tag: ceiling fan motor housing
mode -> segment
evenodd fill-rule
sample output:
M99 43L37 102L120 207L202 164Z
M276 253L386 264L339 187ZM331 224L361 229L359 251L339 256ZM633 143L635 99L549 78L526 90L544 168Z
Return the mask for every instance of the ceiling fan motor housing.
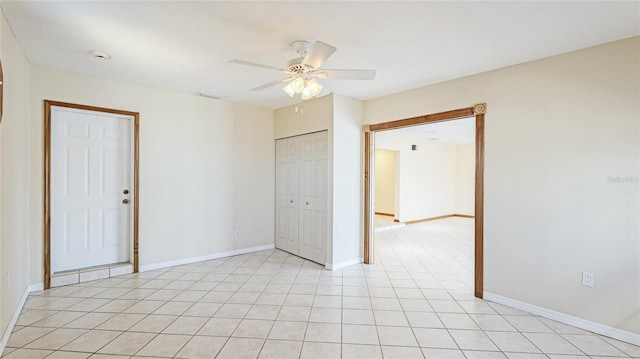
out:
M290 44L293 48L299 55L300 57L289 60L287 64L287 71L298 74L302 74L312 70L302 65L303 60L306 55L310 49L311 45L308 41L301 40L297 40Z
M311 46L310 42L303 40L299 40L292 42L291 45L296 52L302 57L306 55L309 50Z
M302 58L296 58L289 60L287 63L287 71L291 73L297 74L301 74L307 71L308 69L302 65Z

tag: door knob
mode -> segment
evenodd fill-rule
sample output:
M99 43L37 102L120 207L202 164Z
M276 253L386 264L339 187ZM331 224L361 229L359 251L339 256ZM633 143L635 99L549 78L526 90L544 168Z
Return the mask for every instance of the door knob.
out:
M290 203L293 203L293 200L290 200Z
M126 188L123 192L123 194L128 194L129 192L128 188L127 190Z
M127 199L123 199L122 203L127 204L129 203L129 200Z
M306 202L306 205L309 205L309 202Z

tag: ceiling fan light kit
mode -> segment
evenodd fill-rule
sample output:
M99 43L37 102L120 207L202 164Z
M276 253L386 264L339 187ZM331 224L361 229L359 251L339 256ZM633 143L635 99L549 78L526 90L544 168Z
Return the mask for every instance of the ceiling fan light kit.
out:
M322 91L323 87L322 85L313 79L304 79L301 77L297 77L288 83L283 89L292 99L297 93L301 94L301 99L306 100L316 96Z
M288 61L285 69L236 59L230 60L230 62L244 65L276 70L289 75L288 77L276 80L250 90L256 91L268 88L287 81L289 83L283 87L284 92L292 98L298 93L303 101L315 97L321 93L323 86L314 78L325 79L373 80L376 74L376 70L319 70L320 66L336 51L336 48L320 41L316 41L312 47L308 41L298 40L290 44L300 57Z

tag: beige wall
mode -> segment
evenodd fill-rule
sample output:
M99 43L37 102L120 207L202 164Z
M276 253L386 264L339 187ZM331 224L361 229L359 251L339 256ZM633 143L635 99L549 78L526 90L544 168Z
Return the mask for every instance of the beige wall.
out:
M42 282L42 116L42 104L45 99L140 112L140 265L143 266L201 256L273 243L273 197L251 198L250 194L273 192L273 167L264 164L273 162L272 112L175 92L132 85L56 70L33 66L31 70L30 161L31 257L31 283ZM242 236L238 239L232 238L234 229L240 230ZM262 216L254 216L251 221L246 217L261 211Z
M456 144L455 149L455 213L474 216L475 210L475 144Z
M275 147L273 137L273 111L240 105L234 105L233 152L233 168L234 208L233 217L234 229L241 230L239 239L235 240L236 244L245 247L254 247L273 243L275 239Z
M324 97L311 99L298 104L287 106L274 111L274 138L277 139L325 130L329 130L329 141L332 141L333 119L333 93Z
M375 149L375 199L374 210L379 213L396 214L396 179L397 175L396 166L396 159L397 151L379 149Z
M465 107L481 102L487 102L485 176L485 291L633 333L640 334L640 199L638 180L640 159L639 121L640 115L640 36L595 47L375 99L365 102L365 123L372 124ZM584 270L595 273L595 288L581 287L581 274ZM622 183L614 182L617 176L632 179Z
M4 332L29 283L29 265L28 244L29 230L28 209L29 195L27 186L29 175L28 168L30 149L28 143L29 124L28 117L29 85L28 87L29 66L20 49L3 13L0 13L0 57L3 69L3 116L0 126L0 293L0 334Z

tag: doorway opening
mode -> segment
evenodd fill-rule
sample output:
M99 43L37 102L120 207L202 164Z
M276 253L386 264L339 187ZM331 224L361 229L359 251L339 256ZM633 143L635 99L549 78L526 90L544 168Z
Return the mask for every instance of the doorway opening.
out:
M486 104L479 104L472 107L373 125L365 126L365 163L364 174L365 186L364 251L364 262L368 264L374 263L374 237L377 205L376 196L380 192L375 179L377 169L374 167L376 162L376 133L384 131L403 129L427 124L471 118L474 123L475 130L472 134L475 143L473 147L475 160L475 166L473 176L474 197L472 203L467 203L466 213L473 211L474 223L474 279L474 295L481 299L483 294L483 183L484 161L484 116L486 108ZM401 205L401 200L396 196L394 206L389 205L389 198L386 199L388 208L394 208L393 219L401 223L403 218L409 223L415 223L427 219L443 218L443 216L438 217L420 216L412 206ZM462 213L458 214L454 208L453 213L444 217L459 215L463 217L471 217L471 214ZM410 145L411 152L418 150L417 145ZM396 149L391 145L387 142L386 149ZM396 194L398 183L396 183ZM387 193L391 190L387 188Z
M138 271L139 174L139 114L134 112L88 106L45 100L44 173L44 288L75 283Z
M374 166L375 190L374 213L375 217L374 226L376 232L384 231L399 228L405 224L399 222L399 194L400 180L399 176L400 172L399 163L401 152L394 146L376 146L375 151Z

